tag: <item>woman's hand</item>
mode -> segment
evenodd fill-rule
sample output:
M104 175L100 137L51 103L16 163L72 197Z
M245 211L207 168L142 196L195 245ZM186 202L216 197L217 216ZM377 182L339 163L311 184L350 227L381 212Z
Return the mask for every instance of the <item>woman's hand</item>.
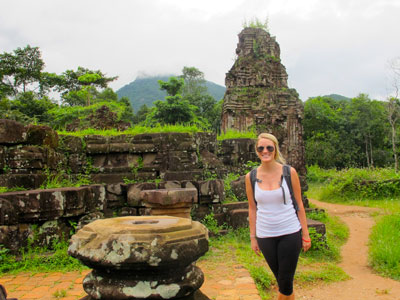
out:
M309 236L308 238L302 237L302 247L304 252L308 251L311 247L311 239Z
M257 256L260 256L260 250L258 244L258 243L255 237L251 237L251 246L252 250L256 253Z

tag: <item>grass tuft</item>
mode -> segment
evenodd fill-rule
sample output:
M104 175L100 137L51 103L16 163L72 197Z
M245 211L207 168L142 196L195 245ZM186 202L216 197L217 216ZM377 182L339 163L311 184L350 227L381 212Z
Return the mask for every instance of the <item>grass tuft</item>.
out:
M369 260L372 267L380 274L396 280L400 280L400 249L399 245L400 237L400 213L391 215L383 216L372 229L369 244Z

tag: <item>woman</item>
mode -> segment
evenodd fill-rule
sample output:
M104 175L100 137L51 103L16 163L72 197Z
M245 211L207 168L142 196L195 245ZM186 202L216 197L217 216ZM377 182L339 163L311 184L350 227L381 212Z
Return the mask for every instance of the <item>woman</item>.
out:
M249 173L245 176L246 190L249 206L249 219L251 246L258 256L262 252L277 281L279 289L277 300L295 300L293 290L293 280L301 247L306 252L311 246L311 240L308 231L305 212L301 196L301 189L298 175L294 168L290 168L292 186L295 199L291 199L288 184L283 178L283 166L286 162L280 153L277 138L271 134L263 133L258 136L256 147L256 151L261 163L257 170L257 179L255 185L254 197ZM297 215L292 201L296 201L298 205Z

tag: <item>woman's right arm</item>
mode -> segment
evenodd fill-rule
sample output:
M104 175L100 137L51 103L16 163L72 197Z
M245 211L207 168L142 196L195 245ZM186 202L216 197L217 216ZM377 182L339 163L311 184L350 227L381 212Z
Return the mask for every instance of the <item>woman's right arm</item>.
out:
M251 185L250 177L250 173L247 173L245 177L245 181L246 193L248 201L249 213L249 221L250 237L252 250L258 255L260 255L260 249L259 249L256 237L256 210L257 210L253 196L253 188Z

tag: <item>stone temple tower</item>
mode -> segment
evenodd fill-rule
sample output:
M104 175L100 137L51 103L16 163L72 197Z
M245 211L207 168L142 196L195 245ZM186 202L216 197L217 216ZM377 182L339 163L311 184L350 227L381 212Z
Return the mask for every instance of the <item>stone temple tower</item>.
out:
M288 76L285 68L280 61L280 48L274 37L261 28L245 28L239 35L239 42L236 50L237 58L233 66L226 75L225 84L227 89L224 96L222 111L221 131L225 132L230 129L241 131L255 130L257 133L266 132L274 134L279 140L282 153L289 163L296 168L300 175L306 175L302 123L303 113L303 105L295 89L289 89L287 83Z

